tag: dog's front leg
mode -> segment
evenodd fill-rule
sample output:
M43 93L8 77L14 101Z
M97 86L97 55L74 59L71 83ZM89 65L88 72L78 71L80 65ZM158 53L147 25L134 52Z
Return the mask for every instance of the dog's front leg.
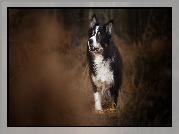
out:
M101 98L102 100L101 95L98 91L94 93L94 97L95 105L95 110L102 110L102 108L101 101L102 101Z

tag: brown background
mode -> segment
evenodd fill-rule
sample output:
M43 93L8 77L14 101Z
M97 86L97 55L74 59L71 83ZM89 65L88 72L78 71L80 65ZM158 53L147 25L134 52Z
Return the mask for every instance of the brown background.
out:
M98 9L9 9L9 42L8 46L9 64L8 112L8 126L102 126L171 126L171 31L171 10L167 9ZM122 92L117 104L119 104L115 114L96 115L94 112L93 101L93 94L89 80L86 57L86 50L87 34L90 17L95 12L99 21L103 24L112 18L114 19L114 23L113 38L122 55L124 63L124 67L123 88L133 94Z

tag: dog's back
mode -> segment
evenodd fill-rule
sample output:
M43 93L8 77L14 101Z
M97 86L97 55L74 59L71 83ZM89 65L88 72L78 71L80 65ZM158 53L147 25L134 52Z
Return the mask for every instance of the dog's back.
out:
M90 75L94 92L95 105L95 109L98 110L102 110L102 100L106 99L110 101L112 103L112 107L116 106L117 105L118 93L122 83L122 59L120 54L117 48L111 38L111 32L113 25L113 20L111 20L103 26L99 26L99 24L96 18L96 15L93 15L91 25L88 32L89 36L89 38L87 48L87 58L88 56Z

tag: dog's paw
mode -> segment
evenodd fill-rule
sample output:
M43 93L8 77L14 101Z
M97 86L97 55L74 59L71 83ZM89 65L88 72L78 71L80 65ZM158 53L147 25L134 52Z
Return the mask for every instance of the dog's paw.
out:
M104 110L95 110L96 115L97 114L101 114L100 115L104 114Z

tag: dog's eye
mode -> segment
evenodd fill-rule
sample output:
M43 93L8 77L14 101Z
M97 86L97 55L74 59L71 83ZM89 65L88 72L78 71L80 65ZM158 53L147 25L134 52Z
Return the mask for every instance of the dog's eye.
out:
M102 33L98 32L98 38L101 39L101 34Z
M92 32L92 35L94 35L94 29Z

